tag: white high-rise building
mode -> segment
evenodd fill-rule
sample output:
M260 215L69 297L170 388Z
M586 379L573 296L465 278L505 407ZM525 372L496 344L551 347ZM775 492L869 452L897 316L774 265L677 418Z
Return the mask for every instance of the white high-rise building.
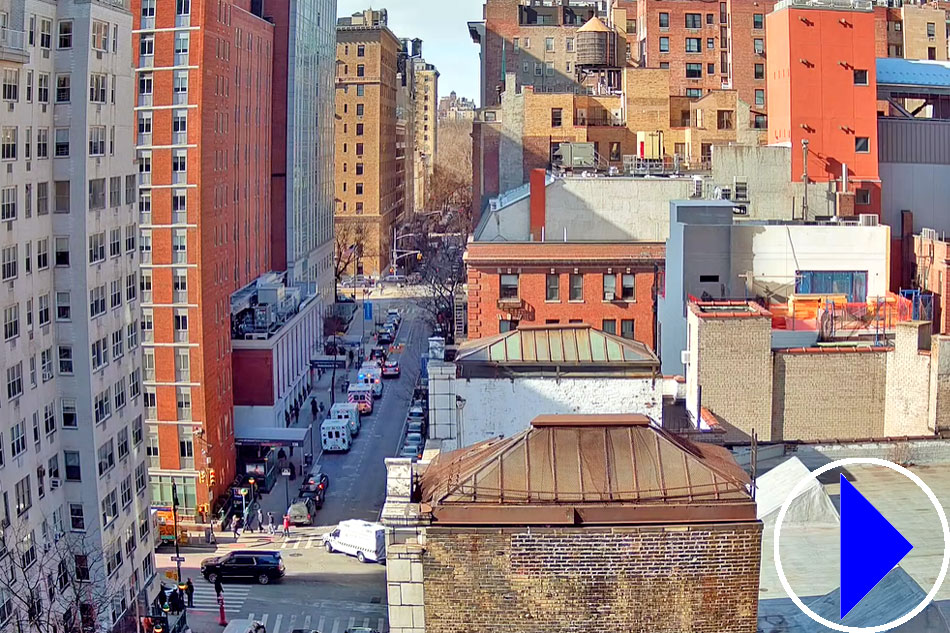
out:
M0 328L0 511L10 566L20 571L0 578L0 630L26 630L37 612L59 619L70 606L60 597L72 582L88 580L90 603L68 612L68 617L96 618L101 628L110 627L132 604L132 598L154 579L154 566L143 420L139 309L137 190L134 133L131 15L126 0L0 0Z

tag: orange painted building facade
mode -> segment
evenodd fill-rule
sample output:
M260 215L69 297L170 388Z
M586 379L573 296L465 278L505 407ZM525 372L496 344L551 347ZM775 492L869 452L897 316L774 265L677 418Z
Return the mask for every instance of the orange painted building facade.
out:
M217 497L226 492L236 472L230 337L230 295L269 269L271 92L273 25L252 12L251 0L232 3L208 0L151 3L133 2L138 131L139 193L141 218L143 334L147 437L154 505L169 504L171 482L178 484L182 517L206 521Z
M791 180L802 181L805 164L803 142L807 142L807 175L810 183L835 183L839 215L868 214L880 215L881 201L878 159L875 60L875 16L871 10L799 7L782 3L766 18L768 70L769 144L791 144ZM846 185L844 181L844 164L847 168Z

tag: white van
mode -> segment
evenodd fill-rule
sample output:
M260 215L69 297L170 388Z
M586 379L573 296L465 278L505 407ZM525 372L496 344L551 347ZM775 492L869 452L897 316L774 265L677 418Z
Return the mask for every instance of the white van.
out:
M341 420L347 421L350 428L350 432L352 436L358 436L361 426L360 414L357 405L352 403L336 403L331 406L328 415L328 419Z
M382 396L383 386L381 370L379 367L368 368L364 366L358 373L358 384L368 385L372 388L374 397L378 398Z
M339 420L325 419L321 425L321 433L322 447L324 451L333 452L347 452L351 448L352 440L348 422L344 420Z
M356 519L341 521L336 528L322 537L323 544L328 553L340 552L356 557L360 562L373 561L382 563L385 559L385 528L379 523L374 523Z

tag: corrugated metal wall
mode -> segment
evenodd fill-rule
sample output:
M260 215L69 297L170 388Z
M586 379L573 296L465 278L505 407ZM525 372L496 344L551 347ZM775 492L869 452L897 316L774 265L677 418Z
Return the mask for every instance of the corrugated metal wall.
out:
M901 163L950 164L950 121L936 121L916 119L878 118L879 147L879 163Z

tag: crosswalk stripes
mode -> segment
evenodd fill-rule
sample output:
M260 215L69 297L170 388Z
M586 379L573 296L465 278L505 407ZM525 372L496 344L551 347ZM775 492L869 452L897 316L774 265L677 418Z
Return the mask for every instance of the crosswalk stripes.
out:
M293 535L288 539L284 540L280 545L280 549L315 549L323 547L321 537L317 535L308 536L301 536L297 537Z
M287 626L283 626L283 614L277 614L272 623L268 624L270 614L262 614L248 613L247 619L261 621L268 633L290 633L295 630L300 629L308 632L314 630L311 626L312 622L311 616L307 615L302 624L298 624L297 615L290 615L287 619ZM329 618L321 614L317 621L316 630L322 633L342 633L357 626L369 627L374 626L372 619L368 617L358 618L354 616ZM385 618L378 618L374 628L381 633L385 633L388 629Z
M203 581L195 582L194 603L194 607L190 608L197 610L218 610L217 596L212 585ZM250 591L250 586L243 586L223 585L223 593L226 612L240 611Z

